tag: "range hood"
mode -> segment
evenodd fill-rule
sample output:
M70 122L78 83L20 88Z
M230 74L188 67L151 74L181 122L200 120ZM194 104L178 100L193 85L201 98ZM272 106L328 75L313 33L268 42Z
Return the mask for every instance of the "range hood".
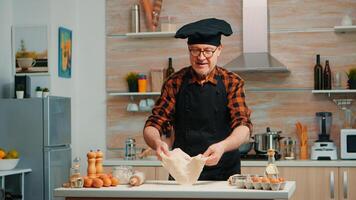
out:
M228 63L224 67L232 71L237 72L290 72L285 65L280 62L269 53L269 44L268 35L269 31L268 20L268 9L267 0L243 0L243 54Z

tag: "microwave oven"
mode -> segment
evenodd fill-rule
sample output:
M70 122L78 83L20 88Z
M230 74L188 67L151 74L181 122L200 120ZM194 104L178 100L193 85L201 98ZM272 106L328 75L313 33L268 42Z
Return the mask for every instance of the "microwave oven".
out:
M341 159L356 159L356 129L341 129L340 139Z

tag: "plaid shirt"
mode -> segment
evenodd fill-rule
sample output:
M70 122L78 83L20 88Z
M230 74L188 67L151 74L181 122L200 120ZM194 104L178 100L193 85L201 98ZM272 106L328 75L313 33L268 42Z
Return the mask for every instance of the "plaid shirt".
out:
M211 73L206 77L204 81L200 80L191 67L186 67L175 73L165 82L162 88L161 95L157 101L152 111L152 114L146 122L145 127L152 126L158 129L161 135L164 134L169 134L172 129L172 124L174 124L176 108L176 96L178 93L182 83L183 77L186 73L192 73L192 79L188 80L190 84L205 84L209 83L216 85L217 81L214 77L217 75L221 76L223 82L226 89L228 102L227 106L230 113L231 119L230 126L232 130L238 126L243 125L247 126L252 133L252 124L250 120L250 116L251 112L245 103L244 80L240 78L237 74L230 72L223 68L219 67L215 67Z

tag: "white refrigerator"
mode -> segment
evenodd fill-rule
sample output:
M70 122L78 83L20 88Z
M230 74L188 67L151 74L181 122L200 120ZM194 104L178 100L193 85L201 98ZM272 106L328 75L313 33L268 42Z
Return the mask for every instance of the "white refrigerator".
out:
M12 99L0 99L0 147L7 149L16 149L20 155L20 161L17 168L31 168L32 172L25 176L25 187L24 200L47 200L58 199L53 197L53 189L62 185L63 183L68 181L71 162L71 103L70 98L50 96L46 98Z

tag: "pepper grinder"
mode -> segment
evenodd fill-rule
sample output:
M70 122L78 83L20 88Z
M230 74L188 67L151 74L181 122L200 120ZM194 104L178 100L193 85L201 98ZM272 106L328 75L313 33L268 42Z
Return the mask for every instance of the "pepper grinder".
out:
M96 159L96 153L91 150L89 150L91 151L87 153L88 166L87 170L87 174L89 178L96 178L96 165L95 167Z
M96 160L95 165L96 171L96 175L99 176L102 174L103 174L103 168L102 164L103 160L103 155L102 150L101 152L99 148L96 153Z

